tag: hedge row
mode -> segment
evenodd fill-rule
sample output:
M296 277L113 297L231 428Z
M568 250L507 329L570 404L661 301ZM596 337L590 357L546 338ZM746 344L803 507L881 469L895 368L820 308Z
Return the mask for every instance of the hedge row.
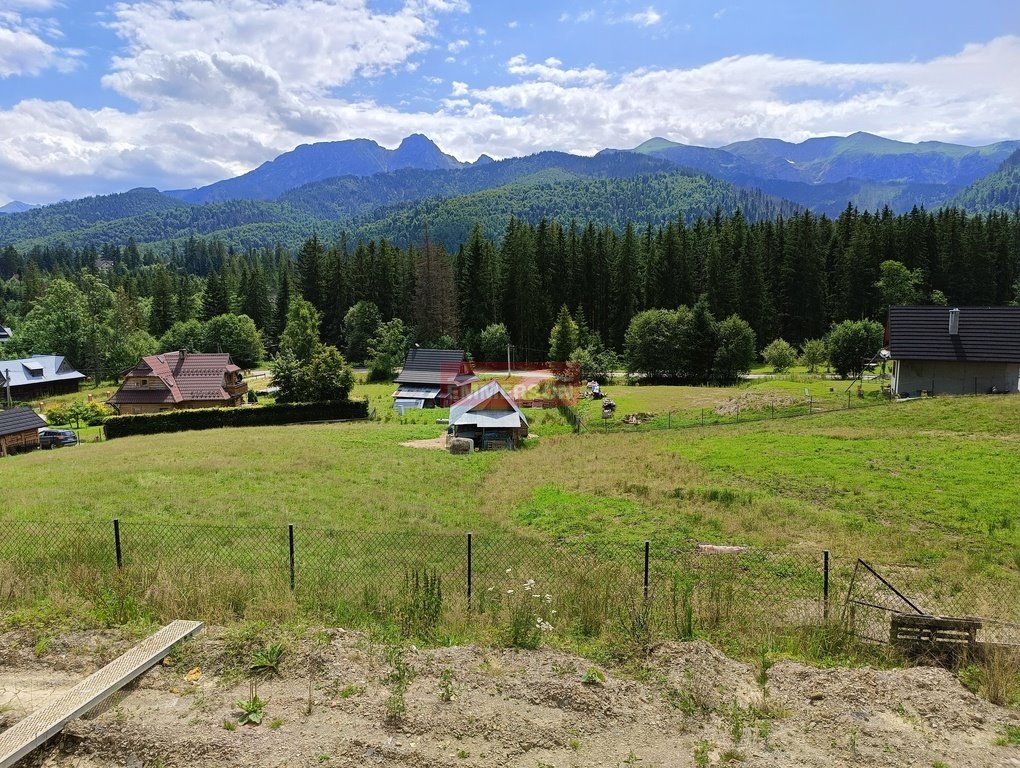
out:
M106 438L110 439L127 436L230 427L266 426L308 422L364 419L368 417L368 402L359 400L322 403L284 404L249 407L179 410L155 414L115 416L107 418L104 425Z

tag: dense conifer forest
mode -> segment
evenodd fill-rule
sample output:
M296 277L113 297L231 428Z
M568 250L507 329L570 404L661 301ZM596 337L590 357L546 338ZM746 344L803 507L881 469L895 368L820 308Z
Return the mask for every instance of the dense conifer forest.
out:
M750 222L741 212L657 223L511 219L499 236L489 236L478 222L456 248L446 248L428 234L415 244L399 247L384 239L353 239L342 234L333 242L311 233L295 253L282 246L240 252L215 239L193 237L161 254L130 241L126 246L5 248L0 254L0 322L16 330L3 355L57 352L89 372L112 374L144 353L191 343L191 348L223 345L223 334L245 335L237 327L212 338L198 327L217 317L247 315L263 347L250 349L247 358L274 352L293 297L305 298L319 313L322 340L348 350L352 325L344 323L355 304L372 303L380 323L399 318L407 340L428 344L461 344L477 356L487 355L485 330L502 323L520 359L544 359L549 355L550 332L564 306L586 339L622 353L631 319L645 309L704 305L718 321L736 314L753 329L757 351L778 337L797 345L822 337L842 319L884 320L884 308L891 303L1006 304L1020 300L1020 214L969 215L959 210L868 213L849 207L834 220L807 212Z

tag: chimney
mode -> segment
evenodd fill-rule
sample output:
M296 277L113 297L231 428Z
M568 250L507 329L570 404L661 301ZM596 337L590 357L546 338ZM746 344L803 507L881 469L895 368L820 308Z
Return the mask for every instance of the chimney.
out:
M959 328L960 312L959 308L950 309L949 318L949 336L959 336Z

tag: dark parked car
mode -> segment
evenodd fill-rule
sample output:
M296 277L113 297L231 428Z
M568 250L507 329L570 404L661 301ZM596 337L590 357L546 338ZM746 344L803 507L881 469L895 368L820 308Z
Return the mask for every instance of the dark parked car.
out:
M77 445L78 441L75 432L69 429L56 429L44 428L39 430L40 448L47 449L64 446Z

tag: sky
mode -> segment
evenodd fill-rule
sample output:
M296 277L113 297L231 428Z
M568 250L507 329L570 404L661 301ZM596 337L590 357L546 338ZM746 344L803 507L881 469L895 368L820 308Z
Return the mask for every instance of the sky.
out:
M711 147L762 136L796 140L866 131L905 141L938 140L975 145L1020 138L1020 6L1016 0L855 0L687 0L683 2L635 0L309 0L0 0L0 202L44 203L147 186L162 189L188 188L239 175L302 143L368 137L391 149L410 133L424 133L458 159L517 156L548 149L590 154L607 147L630 148L653 136Z

